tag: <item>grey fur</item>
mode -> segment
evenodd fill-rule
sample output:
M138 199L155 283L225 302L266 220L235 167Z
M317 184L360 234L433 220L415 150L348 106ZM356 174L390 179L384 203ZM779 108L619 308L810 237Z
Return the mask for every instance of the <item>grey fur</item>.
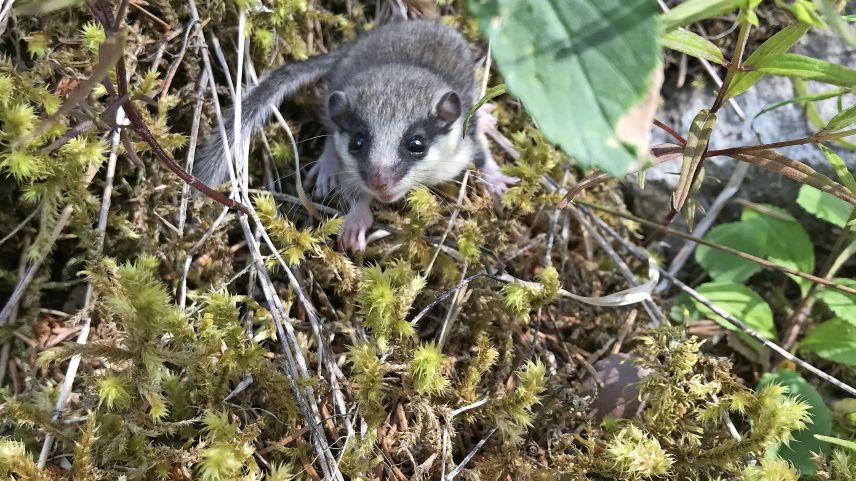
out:
M420 116L429 115L439 92L454 91L459 95L463 113L472 108L475 91L474 64L467 42L459 32L436 21L425 20L396 21L379 26L331 53L314 57L302 62L279 67L261 80L258 86L248 91L242 102L242 143L248 143L252 132L267 121L273 108L301 88L320 80L325 80L326 92L343 91L349 98L350 107L373 127L384 128L394 124L400 125ZM229 177L221 136L216 132L211 134L200 150L193 174L208 185L220 184ZM232 118L226 114L225 123L230 145L233 141ZM325 111L323 120L331 135L336 129ZM474 142L475 116L467 133L467 142ZM243 150L232 145L233 154Z
M242 101L242 124L241 135L242 143L247 144L254 130L265 124L272 112L271 107L277 106L286 98L301 88L319 80L335 66L341 52L337 51L336 55L330 54L313 57L303 62L281 66L262 78L256 87L248 90ZM200 148L198 157L194 164L193 175L210 186L217 186L229 178L228 167L221 135L215 129ZM224 115L224 123L233 160L241 149L234 145L233 110L229 109Z

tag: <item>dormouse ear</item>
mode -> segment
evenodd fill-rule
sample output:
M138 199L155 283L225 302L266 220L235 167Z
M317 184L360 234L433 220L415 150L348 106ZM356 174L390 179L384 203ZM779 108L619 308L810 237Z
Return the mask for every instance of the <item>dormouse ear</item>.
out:
M436 104L435 108L437 119L437 127L442 130L450 128L453 123L461 116L461 101L459 95L453 91L449 91L444 94Z
M344 92L338 91L334 91L329 96L327 102L327 110L330 118L340 129L346 129L348 122L348 112L349 110L348 101Z

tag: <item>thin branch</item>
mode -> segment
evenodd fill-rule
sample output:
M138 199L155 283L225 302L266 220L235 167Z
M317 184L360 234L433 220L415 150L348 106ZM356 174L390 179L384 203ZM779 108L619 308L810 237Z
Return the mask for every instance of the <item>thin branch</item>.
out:
M759 257L688 234L633 215L621 212L608 208L583 201L577 201L577 203L620 217L654 228L662 229L663 232L686 239L691 240L699 244L707 246L727 253L770 269L775 270L811 281L818 284L835 289L848 294L856 294L856 290L847 286L835 283L817 276L788 268Z
M0 3L0 36L2 36L5 31L8 22L9 14L11 11L14 0L2 0L2 3Z
M425 271L426 276L430 274L439 255L441 247L450 233L459 214L466 192L470 175L470 170L465 170L460 186L456 203L455 208L447 223L447 226L433 255Z
M31 213L8 234L0 240L0 246L6 242L16 234L30 222L41 209L41 204L39 204Z
M446 481L451 481L456 477L481 449L496 431L498 427L493 427L460 462L449 474L445 476ZM445 470L445 466L441 467Z
M601 234L598 230L591 225L580 213L577 208L573 208L569 211L577 220L582 225L591 233L594 239L615 264L627 282L633 286L637 286L641 284L638 278L632 272L624 261ZM654 326L668 324L668 319L660 309L651 299L643 300L643 306L648 314Z
M204 93L207 82L207 71L203 70L200 76L196 92L196 102L194 108L188 150L187 159L185 165L185 170L192 173L194 164L202 107L205 97ZM190 197L190 184L184 183L182 187L179 215L178 229L180 238L184 237L184 229L187 217L188 204Z
M716 113L721 107L726 98L727 92L734 77L740 70L743 60L743 56L746 46L751 26L747 21L740 22L740 29L731 62L728 66L727 72L711 110L712 113Z
M464 287L456 291L453 296L442 325L440 333L438 337L437 345L442 349L445 343L453 325L458 316L461 297L465 292L466 288ZM461 279L465 278L468 272L469 264L465 261L463 264L461 271ZM442 243L441 242L437 247L438 252L442 247Z
M177 56L170 67L164 79L161 89L160 101L163 102L169 93L169 88L185 56L189 43L190 38L202 31L203 26L196 22L193 22L188 28L184 29L184 36L181 47Z
M807 320L816 300L816 296L820 288L818 284L812 284L788 321L782 337L782 346L789 350L794 346L803 325ZM848 259L856 253L856 237L850 229L842 229L835 243L830 251L830 255L821 272L822 277L826 279L832 279ZM852 221L856 212L850 215Z
M740 161L736 166L724 189L722 190L709 208L704 218L693 227L693 234L699 237L703 237L713 225L721 212L728 203L739 190L748 171L749 164ZM697 245L694 241L687 241L681 248L671 261L668 270L671 274L676 275L683 267L693 254ZM668 279L663 279L657 288L657 292L663 292L668 288L669 284Z
M611 176L598 170L594 171L579 181L566 192L563 198L558 205L558 209L563 209L581 192L603 183L611 179ZM651 147L650 152L654 158L654 162L646 165L638 170L627 172L628 176L672 160L680 156L683 150L681 145L668 143L666 144L659 144Z
M117 126L112 135L111 144L100 211L96 230L97 234L94 250L94 256L100 255L103 249L113 188L114 178L118 155L118 149L120 142L120 131L126 120L123 108L118 108L115 121ZM81 354L76 354L70 359L51 420L56 423L60 418L63 410L71 394L73 385L81 358ZM87 283L84 299L83 315L80 324L80 331L75 343L83 345L87 343L91 325L91 317L90 308L93 298L93 289L91 284ZM45 466L53 444L53 435L48 432L45 437L38 462L39 467Z
M13 310L38 272L43 262L65 227L66 227L74 210L74 206L68 203L61 213L51 233L48 238L43 251L39 253L37 258L31 264L24 275L19 281L10 297L0 312L0 327L4 326L8 321ZM92 165L85 176L84 184L88 187L98 170L98 165Z
M808 144L840 139L849 136L856 135L856 128L839 132L824 134L816 134L798 139L757 145L745 146L716 150L710 150L705 154L705 158L720 156L729 156L779 148Z
M0 387L3 386L8 366L8 362L11 350L11 340L7 339L0 350ZM18 276L20 277L25 274L27 266L27 261L26 248L29 244L29 240L25 240L25 245L21 252L18 269ZM16 321L20 304L16 304L13 309L10 315L10 324L14 324Z
M652 121L654 125L663 130L670 135L682 145L686 145L686 139L682 136L673 128L658 119L654 118Z
M179 309L184 311L186 307L187 278L193 257L204 244L216 231L225 220L229 212L229 208L223 208L218 216L212 224L188 252L183 266L181 281L178 295Z

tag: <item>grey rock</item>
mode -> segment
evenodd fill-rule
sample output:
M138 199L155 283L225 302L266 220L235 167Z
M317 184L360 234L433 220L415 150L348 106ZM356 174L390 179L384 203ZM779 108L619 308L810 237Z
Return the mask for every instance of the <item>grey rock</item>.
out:
M581 394L593 396L591 407L596 418L601 419L606 416L622 419L629 419L637 417L641 406L637 384L650 374L650 370L634 364L634 357L625 353L619 353L605 357L594 364L594 368L598 375L598 380L602 385L598 386L596 380L592 377L587 378L581 387Z

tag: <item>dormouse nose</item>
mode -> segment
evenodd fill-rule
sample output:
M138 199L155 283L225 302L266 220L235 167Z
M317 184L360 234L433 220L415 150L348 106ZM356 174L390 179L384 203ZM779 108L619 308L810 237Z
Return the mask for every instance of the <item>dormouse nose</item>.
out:
M391 174L387 172L381 171L373 171L369 177L368 182L370 186L374 189L378 191L385 191L391 188L394 184L394 180Z

